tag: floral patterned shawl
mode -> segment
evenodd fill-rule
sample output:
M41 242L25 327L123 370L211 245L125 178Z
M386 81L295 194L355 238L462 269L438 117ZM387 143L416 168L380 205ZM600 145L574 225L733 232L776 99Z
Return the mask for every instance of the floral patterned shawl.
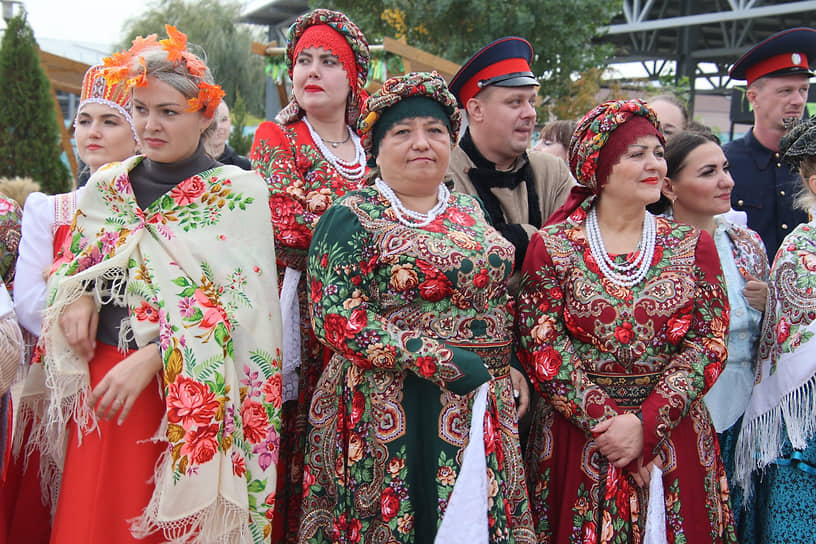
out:
M21 220L22 212L19 205L13 200L0 196L0 278L11 295L13 286L18 247L21 235Z
M732 244L732 252L738 270L743 278L747 279L751 276L762 281L768 281L769 266L767 255L762 240L756 232L748 228L730 222L722 216L715 216L716 225L722 225Z
M85 401L90 391L88 364L69 349L58 322L61 311L93 285L97 299L129 307L129 322L123 322L120 343L132 334L139 347L160 336L166 414L156 438L168 446L156 464L155 491L148 506L131 528L137 537L159 530L175 542L261 542L271 529L266 511L273 508L280 420L280 323L272 227L266 186L257 175L232 166L216 168L183 181L142 211L137 203L127 174L143 159L135 156L124 163L108 165L95 175L83 193L71 237L63 248L64 257L49 282L49 305L43 324L44 374L40 389L27 384L23 412L36 423L35 441L52 472L42 479L57 487L64 458L67 422L72 418L86 434L96 428L95 415Z
M736 451L736 475L738 481L746 490L752 470L761 469L778 458L787 439L795 449L804 449L816 431L816 222L800 225L783 240L770 273L768 302L758 349L759 362L756 381L749 405L745 413Z

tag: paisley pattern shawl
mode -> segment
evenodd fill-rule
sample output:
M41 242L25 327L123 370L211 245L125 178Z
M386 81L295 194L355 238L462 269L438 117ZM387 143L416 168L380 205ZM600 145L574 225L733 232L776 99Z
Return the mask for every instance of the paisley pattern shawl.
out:
M505 281L512 271L513 247L487 223L479 202L470 195L451 193L448 210L425 228L409 228L399 223L389 203L372 187L340 198L323 216L316 229L309 255L309 288L315 335L335 352L322 373L311 404L308 449L303 480L303 514L298 542L316 544L351 542L431 543L447 511L455 484L461 472L477 387L488 382L484 434L489 528L488 543L535 543L516 427L516 417L509 366L512 337Z
M716 248L710 235L693 227L657 217L657 239L653 263L643 282L631 287L621 287L609 281L598 268L581 227L593 200L589 198L562 222L540 229L531 239L523 269L516 319L520 345L519 358L542 398L535 408L526 461L531 504L539 542L616 542L641 543L648 496L629 476L636 464L618 470L601 453L590 429L602 420L626 412L638 414L643 424L643 464L660 455L663 465L667 529L680 542L736 542L724 469L715 445L714 428L701 399L717 379L727 358L726 341L730 309ZM616 255L619 264L629 256Z
M770 274L768 302L758 349L759 362L756 381L749 406L746 410L736 452L736 480L746 489L752 470L761 469L779 457L787 437L795 449L804 449L816 433L816 334L816 227L816 223L810 222L799 226L785 238L777 254Z
M85 401L90 391L87 362L71 352L57 322L63 309L92 287L98 300L128 306L130 322L123 322L120 343L131 333L140 347L160 336L166 414L155 438L168 446L156 465L154 493L142 516L133 522L132 531L138 537L160 529L175 542L262 542L272 529L266 511L273 508L280 419L280 323L272 231L265 184L257 175L232 166L216 168L184 180L143 211L136 202L127 174L143 159L136 157L108 166L95 175L81 197L74 227L62 250L62 263L49 282L49 305L43 324L44 384L27 384L22 417L35 419L34 447L39 448L56 487L64 460L67 422L72 418L85 434L97 428L94 414Z
M732 243L732 252L737 268L745 280L750 276L763 281L768 281L769 263L763 242L756 232L748 228L729 222L722 218L716 216L715 221L719 224L724 224L725 231Z

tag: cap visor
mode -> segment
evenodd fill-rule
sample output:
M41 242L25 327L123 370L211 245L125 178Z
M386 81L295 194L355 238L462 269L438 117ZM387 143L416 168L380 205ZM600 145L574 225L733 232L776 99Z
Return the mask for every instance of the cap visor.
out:
M539 82L534 78L530 76L517 76L512 78L489 84L493 86L506 87L538 86L540 86Z

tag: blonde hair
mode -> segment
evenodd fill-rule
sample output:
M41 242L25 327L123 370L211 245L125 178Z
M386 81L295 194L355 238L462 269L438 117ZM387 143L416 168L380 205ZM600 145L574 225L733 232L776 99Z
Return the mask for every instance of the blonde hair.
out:
M151 48L139 54L145 61L145 77L154 77L178 91L188 99L197 97L199 93L199 82L204 82L213 85L215 81L209 68L205 66L204 72L200 78L190 73L183 62L172 61L168 60L167 50L159 48ZM215 130L217 124L214 115L212 121L202 134L202 138L209 137Z

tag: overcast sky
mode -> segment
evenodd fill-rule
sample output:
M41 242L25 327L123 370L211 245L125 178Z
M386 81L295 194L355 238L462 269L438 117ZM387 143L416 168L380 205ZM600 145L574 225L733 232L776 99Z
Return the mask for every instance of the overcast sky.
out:
M34 30L36 39L45 38L112 44L119 41L123 24L127 18L138 14L145 10L145 2L136 0L23 0L28 14L28 21Z

